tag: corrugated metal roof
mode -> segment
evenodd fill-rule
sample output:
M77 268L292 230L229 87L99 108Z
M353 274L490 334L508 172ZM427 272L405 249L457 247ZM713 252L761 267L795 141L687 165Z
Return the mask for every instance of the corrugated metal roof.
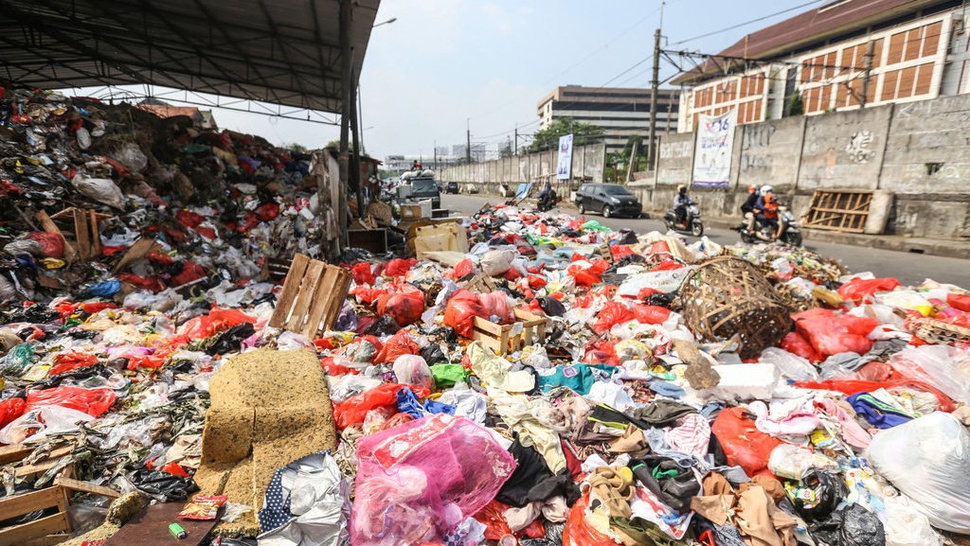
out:
M340 0L0 0L0 12L7 24L0 35L0 80L19 85L43 88L131 84L149 84L330 112L340 112L342 99L341 54L338 40ZM349 32L353 52L354 81L356 85L380 0L352 0L353 14Z
M821 43L830 38L898 17L932 5L945 3L940 0L840 0L800 14L750 34L718 54L727 57L741 57L751 59L770 59L816 43ZM673 80L676 85L704 79L722 73L713 62L707 61L695 69L684 73Z

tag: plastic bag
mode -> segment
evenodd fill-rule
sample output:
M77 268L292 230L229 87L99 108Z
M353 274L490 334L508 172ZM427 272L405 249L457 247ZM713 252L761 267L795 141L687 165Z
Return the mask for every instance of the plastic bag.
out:
M951 413L935 412L881 432L874 437L867 451L867 456L873 468L914 501L917 509L926 516L934 527L963 534L970 534L970 499L966 491L967 476L970 476L970 433Z
M893 355L889 361L893 369L907 377L933 386L955 400L970 404L970 350L943 345L926 345L917 347L908 346L902 351Z
M589 502L589 495L587 494L580 498L572 507L569 512L562 536L562 546L569 546L613 545L618 544L608 536L603 534L598 531L586 520L585 511Z
M338 430L343 430L348 427L362 424L368 412L377 409L386 409L392 414L397 413L397 392L407 386L405 385L390 383L386 383L362 393L351 397L340 403L334 405L334 416ZM416 394L422 398L429 394L427 390L415 387Z
M956 309L966 312L970 312L970 295L964 295L952 293L947 295L946 300L947 304Z
M83 412L93 417L97 417L105 413L115 403L116 395L114 391L108 388L86 389L79 387L63 386L49 389L28 391L26 401L28 410L43 406L58 406L72 409Z
M364 437L358 443L358 468L351 522L352 544L364 546L393 546L426 542L443 542L445 534L466 518L476 513L489 503L512 473L516 465L513 457L496 442L491 432L467 419L443 414L436 414Z
M783 443L779 440L756 429L755 421L746 415L746 409L739 407L732 407L724 410L718 414L712 425L712 431L723 449L729 465L737 465L742 467L748 476L763 475L770 475L767 466L772 450Z
M117 185L111 179L106 179L90 178L82 174L77 174L72 180L74 187L84 196L117 209L124 210L125 206L125 196Z
M610 300L596 316L596 322L589 327L596 333L601 334L609 330L615 325L630 321L635 319L634 312L622 303Z
M198 491L198 487L191 478L178 476L157 470L150 470L146 468L139 468L128 477L131 483L141 492L150 496L167 502L176 501L185 501L191 493Z
M213 307L208 314L193 318L186 322L179 330L179 335L187 336L193 339L204 339L243 323L256 324L256 318L235 309L222 309Z
M838 510L828 519L810 527L813 538L817 541L833 546L885 546L886 542L885 534L882 523L874 514L858 504L852 503L845 505Z
M671 312L669 309L655 305L641 304L637 304L633 306L633 314L637 321L643 324L648 324L657 325L662 324L669 319Z
M811 362L819 362L825 360L806 339L802 335L797 332L789 332L783 339L779 345L781 349L785 350L792 354L799 356Z
M423 357L416 355L401 355L394 361L393 368L394 373L399 383L415 386L422 387L430 391L434 389L435 383L432 372Z
M512 261L516 256L515 252L508 250L492 250L482 255L479 264L482 270L486 275L493 276L499 276L504 274L510 269Z
M367 262L361 262L351 267L351 272L354 276L354 280L357 285L373 285L376 280L371 263Z
M872 341L866 336L879 325L874 319L844 314L837 315L826 310L818 309L794 315L796 330L809 341L818 353L824 358L838 353L851 352L859 354L865 354L872 348Z
M803 448L790 444L784 443L772 449L768 462L767 468L774 474L779 477L795 480L801 480L811 468L829 471L839 472L839 466L833 461L822 455L815 453L808 449Z
M69 408L57 406L42 406L26 410L24 414L10 422L0 430L0 443L9 444L21 443L29 438L33 441L39 441L51 434L57 434L76 431L78 422L90 422L95 418L85 413Z
M61 235L56 233L36 232L29 232L25 237L38 243L41 248L41 252L44 257L48 257L60 259L64 257L64 252L65 244L64 239Z
M399 356L408 354L415 355L420 354L420 348L416 341L411 337L407 330L403 330L396 333L383 344L374 360L374 363L393 363Z
M840 287L838 291L844 300L858 302L879 292L891 291L902 285L896 278L880 278L870 279L854 278Z
M504 324L512 322L515 320L512 308L509 304L507 295L502 290L480 295L480 300L487 312L489 320Z
M928 519L924 514L917 510L914 503L904 496L884 497L885 513L885 529L888 546L943 546L944 542L941 536L932 528Z
M450 298L446 306L444 317L444 324L452 328L460 335L467 338L471 338L474 328L474 317L488 318L488 311L482 303L478 295L462 288Z
M384 295L377 299L377 310L380 315L388 315L392 317L399 326L406 326L419 321L424 310L424 295L420 292L415 291Z
M466 258L455 265L454 270L454 275L455 279L462 279L474 273L475 269L474 263L470 259Z
M20 398L11 398L0 401L0 428L4 427L25 413L26 409L26 402Z
M396 258L389 261L384 268L383 275L391 277L402 277L406 275L411 268L418 264L417 260L413 258L406 259Z
M94 365L98 363L98 358L94 355L86 353L68 352L70 353L61 353L54 357L54 364L48 372L49 376L54 376L77 369Z
M807 360L782 349L771 347L764 349L760 357L760 362L774 364L780 371L784 375L796 381L819 381L819 375L818 370Z

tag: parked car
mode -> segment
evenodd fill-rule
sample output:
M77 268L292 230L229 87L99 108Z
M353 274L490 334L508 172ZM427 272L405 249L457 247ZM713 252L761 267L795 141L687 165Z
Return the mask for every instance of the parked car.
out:
M624 186L615 184L583 184L576 192L575 203L581 214L588 212L600 212L607 218L614 216L627 216L637 218L642 214L642 205L638 198L631 193Z
M439 188L433 177L423 175L410 178L410 184L411 188L410 197L412 200L419 201L430 199L432 202L432 208L439 209L441 205Z
M447 183L445 190L445 193L452 194L456 194L460 193L459 191L459 187L458 182L452 181Z

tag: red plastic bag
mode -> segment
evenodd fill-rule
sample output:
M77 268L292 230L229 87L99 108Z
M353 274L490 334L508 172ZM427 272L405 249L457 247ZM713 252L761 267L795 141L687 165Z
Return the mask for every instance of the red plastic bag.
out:
M55 405L80 411L92 416L97 417L103 414L112 406L116 399L116 395L114 391L108 388L90 389L68 386L63 386L49 389L28 391L26 402L28 410L43 406Z
M871 296L877 292L891 291L902 285L896 278L887 278L865 279L855 278L844 284L837 290L844 300L857 302Z
M385 409L392 414L397 413L397 392L406 387L414 391L418 398L426 398L430 393L423 388L392 383L386 383L349 398L343 402L334 405L334 413L337 429L341 431L348 427L362 424L368 412L375 409Z
M189 261L184 264L182 271L178 274L171 277L170 282L170 286L177 287L205 277L206 273L203 268L193 262Z
M415 355L420 354L420 347L414 339L409 334L408 330L401 330L388 339L379 350L374 362L378 364L391 362L392 364L399 356L408 354Z
M454 266L454 277L457 279L461 279L475 272L475 268L474 263L469 259L467 257Z
M449 299L445 309L444 324L452 328L463 337L470 338L474 329L474 317L488 318L488 311L478 295L462 288Z
M586 267L576 264L568 266L567 273L574 277L576 285L589 288L602 282L601 276L604 271L609 268L609 263L604 260L595 260L590 267Z
M20 398L12 398L0 401L0 430L8 424L22 415L26 412L26 402Z
M504 324L514 322L514 314L512 309L508 302L505 292L501 291L497 291L481 295L480 300L486 311L490 320L497 316L499 323Z
M797 332L789 332L785 337L780 344L781 348L791 353L802 357L812 362L819 362L823 360L822 356L816 350L802 335Z
M614 262L618 261L625 257L632 255L634 252L632 248L628 245L615 245L610 248L611 252Z
M194 339L203 339L209 337L243 323L256 323L256 318L248 315L236 309L222 309L213 307L208 314L192 318L183 325L180 330L180 334L188 336Z
M562 534L562 546L585 546L619 544L606 535L599 532L586 520L585 511L589 503L589 494L580 498L570 509Z
M406 259L396 258L388 262L383 272L384 276L401 277L407 274L408 271L419 262L413 258Z
M615 351L615 341L604 339L597 339L585 345L585 354L581 362L588 364L603 364L617 366L621 363Z
M683 268L683 264L673 260L667 259L655 266L648 270L652 272L659 271L666 271L675 270Z
M358 298L362 303L371 304L378 300L382 296L388 294L387 289L381 289L369 288L365 286L357 286L351 293Z
M351 267L351 272L357 285L373 285L376 280L375 276L372 270L372 264L368 262L361 262Z
M970 312L970 295L962 295L953 293L949 293L946 300L948 305L961 311Z
M181 209L176 213L175 217L178 222L185 227L190 228L195 228L203 222L205 221L205 217L200 214L185 209Z
M622 303L610 300L596 316L596 322L591 325L591 329L597 334L601 334L610 330L614 325L628 322L636 318L634 312Z
M138 288L151 291L155 293L159 292L165 289L165 288L161 281L155 278L150 278L128 273L122 273L117 275L117 279L122 282L132 285Z
M820 313L813 313L807 318L801 318L808 313L794 315L796 331L809 341L818 353L822 360L837 353L852 352L859 354L865 354L871 349L873 342L866 337L874 329L878 326L878 322L871 318L848 315L838 315L826 316Z
M64 257L64 240L62 236L56 233L36 232L31 232L26 235L26 238L34 241L40 244L42 253L46 257L61 259Z
M643 324L649 324L656 325L661 324L669 318L671 311L665 307L643 304L635 304L633 307L633 313L637 321Z
M69 353L60 353L54 359L54 366L49 369L49 376L55 376L69 371L94 365L98 363L97 357L91 354L73 352Z
M783 442L757 429L754 420L748 417L744 408L732 407L721 411L712 424L712 430L723 450L730 466L740 465L748 475L752 477L758 475L773 476L767 469L767 464L771 451Z
M422 293L416 291L382 295L377 301L377 309L380 316L389 315L396 321L399 326L405 326L419 321L424 310L424 297Z

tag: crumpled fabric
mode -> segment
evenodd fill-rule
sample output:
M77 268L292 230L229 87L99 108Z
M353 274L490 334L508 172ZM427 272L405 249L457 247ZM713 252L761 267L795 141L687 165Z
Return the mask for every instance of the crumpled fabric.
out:
M498 389L489 388L488 394L494 404L496 411L513 432L518 434L523 444L535 447L543 457L552 472L557 474L566 469L565 457L562 452L559 435L550 428L539 421L533 414L535 404L527 397L523 395L512 395Z
M689 413L678 419L675 427L664 429L666 437L672 449L693 455L702 460L708 452L711 433L710 425L707 419L696 413Z
M630 411L631 416L641 421L653 426L661 427L670 425L685 415L692 413L697 413L697 410L691 406L666 398L657 398L645 406Z
M486 387L500 387L511 369L513 365L507 360L494 354L494 352L479 341L475 341L467 346L466 353L471 363L473 371Z
M484 423L487 412L487 400L485 396L469 389L463 390L458 390L452 389L445 392L438 398L438 402L454 407L454 415L458 416L465 417L479 424Z
M350 506L348 500L349 484L342 478L335 459L326 452L317 452L299 459L276 471L266 491L263 509L258 512L262 533L258 538L260 546L339 546L350 543L347 527Z
M841 430L840 435L843 440L852 447L859 449L864 449L868 447L872 440L872 436L864 429L860 426L854 417L849 411L850 407L843 407L843 404L849 406L844 402L837 402L828 398L816 401L815 405L819 412L826 416L837 423Z
M724 477L716 473L710 473L703 479L703 495L696 496L691 500L690 507L699 514L717 525L734 524L750 546L795 546L796 542L794 531L797 522L789 515L779 509L763 487L752 482L742 484L736 491Z
M528 504L522 508L512 507L504 512L503 516L512 531L517 532L527 527L541 515L548 521L554 523L560 523L565 522L569 510L563 497L556 496L544 501L536 501Z

